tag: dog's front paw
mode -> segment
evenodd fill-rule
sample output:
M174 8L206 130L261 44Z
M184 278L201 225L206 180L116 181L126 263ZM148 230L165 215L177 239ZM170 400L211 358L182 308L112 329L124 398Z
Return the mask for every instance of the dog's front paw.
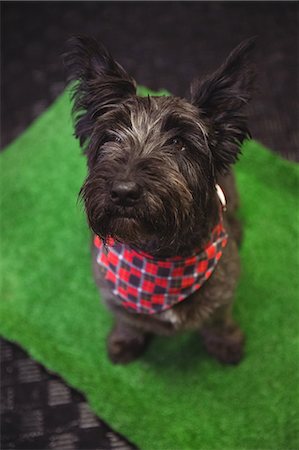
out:
M243 357L244 353L244 348L245 340L244 335L238 327L226 329L208 328L201 331L204 346L209 354L216 358L219 362L226 364L238 364Z
M147 345L149 340L149 336L147 335L132 331L132 329L120 328L117 326L113 328L113 329L108 337L107 347L108 355L111 361L116 364L127 364L133 361L139 357L144 351Z

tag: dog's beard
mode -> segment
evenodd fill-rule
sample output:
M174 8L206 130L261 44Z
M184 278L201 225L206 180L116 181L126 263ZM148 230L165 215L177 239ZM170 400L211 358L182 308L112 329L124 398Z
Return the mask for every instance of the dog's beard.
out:
M107 237L111 237L119 241L132 245L140 247L147 241L149 241L153 238L154 234L154 230L151 230L148 225L135 218L131 217L111 217L105 224L101 229L100 233L105 241Z
M89 219L91 227L104 241L111 237L117 240L139 248L146 248L149 246L154 246L156 250L171 246L178 239L181 230L189 225L184 219L178 210L170 212L169 209L166 216L164 209L159 212L156 209L155 214L151 214L150 210L144 211L136 208L136 212L126 213L122 216L116 212L111 211L99 217Z
M106 194L99 190L89 189L89 184L86 184L81 191L81 195L84 200L89 224L92 230L105 241L112 237L117 240L144 250L148 249L152 249L156 252L171 247L180 240L183 230L189 229L192 230L195 220L194 215L196 208L190 200L191 196L186 194L183 198L173 194L164 198L156 196L149 192L143 197L141 204L133 207L114 207L108 199Z

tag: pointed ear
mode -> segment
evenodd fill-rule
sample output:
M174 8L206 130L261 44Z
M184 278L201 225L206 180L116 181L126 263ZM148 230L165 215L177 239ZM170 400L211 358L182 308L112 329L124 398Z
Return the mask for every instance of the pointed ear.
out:
M68 42L68 50L64 56L64 60L68 73L68 81L76 81L73 88L72 99L74 101L73 110L75 122L75 132L76 136L80 141L80 145L85 145L92 133L97 119L102 115L130 97L136 94L136 83L116 61L115 62L109 52L92 38L81 36L71 38Z
M198 107L202 116L207 119L209 124L210 136L209 140L216 170L220 172L226 171L230 165L236 161L240 152L240 145L244 139L250 135L247 127L246 118L243 112L243 107L250 101L254 76L252 67L249 63L248 59L250 53L254 46L255 38L252 38L243 42L232 51L222 66L213 74L202 80L195 80L191 86L191 93L192 103Z

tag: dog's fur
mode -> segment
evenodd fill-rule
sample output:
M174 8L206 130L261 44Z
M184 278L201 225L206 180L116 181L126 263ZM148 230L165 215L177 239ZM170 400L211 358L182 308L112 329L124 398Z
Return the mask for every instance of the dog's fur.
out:
M228 243L214 272L202 288L169 310L155 315L134 314L117 305L96 260L96 248L92 248L94 275L103 297L115 316L115 325L108 339L108 353L113 362L126 363L136 358L143 351L151 334L168 335L181 330L199 330L208 353L225 363L238 363L243 354L244 336L233 320L231 311L234 293L240 270L237 245L241 238L241 229L235 214L238 204L238 198L230 166L237 160L241 143L249 134L242 108L249 102L253 76L247 59L254 40L248 40L237 47L218 70L201 81L197 80L191 84L191 102L175 97L155 97L141 98L136 95L136 83L103 47L89 37L72 38L66 58L71 80L76 81L73 96L76 135L88 158L88 174L81 191L90 228L105 241L110 236L157 257L186 256L206 242L219 218L219 202L214 185L219 182L227 197L227 210L224 216L224 223L229 236ZM132 198L124 204L113 201L114 189L123 183L134 187Z

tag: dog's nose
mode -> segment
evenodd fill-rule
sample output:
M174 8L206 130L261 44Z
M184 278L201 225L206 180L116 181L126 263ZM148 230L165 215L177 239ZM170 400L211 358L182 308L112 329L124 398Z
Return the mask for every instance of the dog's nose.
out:
M110 195L113 202L116 204L124 206L131 206L135 204L139 199L141 195L141 187L136 182L130 181L118 181L113 183Z

